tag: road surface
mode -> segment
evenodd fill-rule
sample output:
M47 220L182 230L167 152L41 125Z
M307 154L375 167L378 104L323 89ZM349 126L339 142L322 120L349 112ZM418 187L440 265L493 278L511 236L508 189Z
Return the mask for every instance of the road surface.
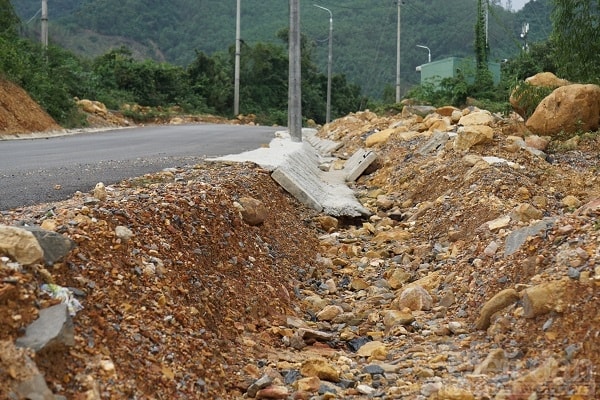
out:
M123 129L26 140L12 140L0 141L0 212L24 206L67 199L77 191L88 192L99 182L109 185L125 179L159 171L165 168L196 164L206 158L242 152L258 148L270 142L278 128L266 127L208 124L163 126Z

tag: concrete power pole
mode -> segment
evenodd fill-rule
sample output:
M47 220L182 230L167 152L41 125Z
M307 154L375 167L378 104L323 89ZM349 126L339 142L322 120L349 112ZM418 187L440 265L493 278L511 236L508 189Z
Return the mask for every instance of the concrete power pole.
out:
M241 42L241 31L240 27L241 11L240 12L241 4L241 0L237 0L236 23L236 32L235 55L235 61L234 84L234 116L239 115L239 107L240 85L240 64Z
M402 0L397 0L397 54L396 77L396 103L400 103L401 95L400 79L401 63L400 53L401 47L400 43L401 37L401 4Z
M316 4L313 5L319 8L328 12L330 17L329 20L329 25L328 48L328 60L327 81L326 114L326 118L325 122L328 123L331 121L331 101L332 79L332 64L333 60L332 51L333 20L333 16L331 10Z
M289 71L288 94L288 127L292 141L302 142L302 121L301 98L301 57L300 34L300 0L289 0L290 16L289 41Z
M47 0L42 0L41 23L41 42L44 49L47 49L48 45L48 15Z

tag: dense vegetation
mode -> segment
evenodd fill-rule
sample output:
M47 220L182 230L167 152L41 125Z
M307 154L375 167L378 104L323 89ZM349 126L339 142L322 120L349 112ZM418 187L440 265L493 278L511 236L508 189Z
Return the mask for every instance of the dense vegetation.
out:
M236 1L180 0L53 0L49 2L50 36L54 42L83 56L96 57L122 45L131 49L134 56L164 61L185 67L195 60L196 50L209 55L225 51L235 43L235 15ZM396 71L397 2L393 0L344 0L321 0L301 3L301 29L308 41L314 43L313 61L324 74L327 64L328 13L312 5L316 3L331 10L333 15L333 72L344 74L350 82L361 86L363 93L371 98L381 99L387 85L395 86ZM403 95L412 86L419 83L419 75L414 68L427 61L427 51L415 45L429 46L433 61L452 56L473 56L474 27L478 17L477 0L405 0L401 6L401 86ZM535 42L547 39L550 33L550 0L537 0L528 4L524 10L512 13L497 5L499 1L491 1L489 16L489 60L496 61L513 57L520 52L523 42L519 36L523 22L530 23L529 41ZM280 0L241 0L241 35L245 44L252 47L259 43L281 44L276 34L289 25L288 2ZM23 20L28 21L40 7L40 0L13 0L13 4ZM35 19L26 26L33 30L38 30Z
M73 97L84 97L102 101L111 109L126 103L165 108L176 106L186 112L208 112L231 117L233 105L234 24L235 2L214 2L193 0L155 1L123 0L52 0L51 5L51 47L44 49L38 44L32 27L39 0L0 1L0 74L20 84L60 123L67 126L80 124ZM598 9L593 0L539 0L530 2L518 13L505 11L491 0L488 29L484 29L483 0L429 0L416 3L404 2L402 6L402 94L436 105L445 104L464 105L468 97L476 97L483 107L499 110L506 106L509 91L524 78L541 71L558 72L562 77L576 81L598 79L598 40L584 42L582 38L598 39ZM349 0L342 5L323 0L334 12L334 66L332 108L333 119L365 107L377 107L394 102L392 94L395 68L396 1L375 0L366 5L360 0ZM256 114L260 122L285 124L287 120L287 7L278 0L263 1L243 0L240 112ZM304 4L302 11L302 89L303 117L324 122L327 77L323 74L327 44L327 17L320 9ZM452 56L477 56L477 79L469 85L463 76L419 84L414 67L423 63L428 57L416 44L428 44L434 60ZM497 61L510 55L510 60L503 65L503 81L494 88L485 65L486 60ZM531 28L524 39L516 35L526 21ZM29 17L20 22L11 4L18 5L19 15ZM551 12L554 24L552 31L547 27ZM84 34L83 26L94 30Z
M36 42L18 37L18 21L9 2L5 2L0 15L7 28L0 38L0 73L24 87L59 123L67 126L80 124L73 100L74 96L102 101L110 108L117 109L126 102L163 109L173 106L190 113L211 113L231 117L233 100L233 75L234 53L233 48L210 55L196 50L192 62L185 67L165 62L136 58L128 47L116 48L92 59L79 57L57 46L50 46L46 51ZM279 44L263 43L243 46L241 67L240 111L245 114L256 114L260 123L285 125L287 121L287 74L288 58L285 40L287 33L281 32ZM327 77L318 71L312 59L311 42L303 40L303 109L305 117L321 122L325 119L325 97ZM333 80L332 114L338 116L357 110L364 100L357 85L349 84L343 75L335 74ZM141 119L140 115L129 115Z

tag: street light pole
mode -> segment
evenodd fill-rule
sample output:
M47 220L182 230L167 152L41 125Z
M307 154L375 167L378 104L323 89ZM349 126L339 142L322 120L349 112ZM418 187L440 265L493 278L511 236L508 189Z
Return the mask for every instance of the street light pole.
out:
M239 115L239 106L240 84L240 51L241 53L240 20L241 13L240 9L241 4L241 0L237 0L236 19L236 32L235 55L235 60L234 83L234 116Z
M422 45L416 45L416 47L418 47L426 49L428 52L428 63L431 63L431 52L429 48L429 47Z
M331 97L332 75L332 45L333 23L333 17L332 13L329 9L316 4L313 5L328 12L330 16L329 23L328 53L328 64L327 87L326 114L326 123L330 123L331 111Z

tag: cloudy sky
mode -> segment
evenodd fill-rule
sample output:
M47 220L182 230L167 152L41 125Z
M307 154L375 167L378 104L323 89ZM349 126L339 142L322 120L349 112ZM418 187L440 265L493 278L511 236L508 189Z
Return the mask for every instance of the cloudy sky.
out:
M529 2L529 0L512 0L512 5L514 10L519 10L523 7L525 3ZM504 1L503 4L506 4Z

